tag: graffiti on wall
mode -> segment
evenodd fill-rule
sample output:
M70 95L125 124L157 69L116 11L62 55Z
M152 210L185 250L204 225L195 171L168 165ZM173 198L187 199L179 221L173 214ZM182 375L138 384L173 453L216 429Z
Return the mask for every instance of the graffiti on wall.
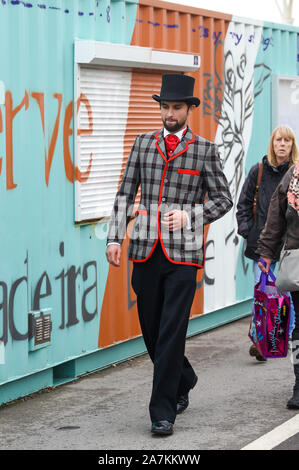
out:
M254 99L262 92L264 81L268 79L271 75L271 69L264 64L255 64L251 70L250 77L247 82L245 78L248 72L248 57L243 52L237 64L231 51L228 51L225 55L225 74L226 78L224 92L224 104L219 122L218 137L218 146L223 157L223 164L225 169L232 159L234 170L234 174L230 175L229 184L234 201L237 202L240 193L244 170L245 159L251 134L248 137L247 126L251 127L251 123L253 118L254 104ZM254 84L253 77L257 71L259 75L259 79Z
M63 8L52 4L52 1L48 4L44 2L36 2L20 0L1 0L1 5L5 7L11 6L14 7L23 7L29 10L36 8L44 12L48 11L51 12L64 13L62 14L68 15L74 13L81 17L87 16L93 18L97 17L106 19L109 24L111 20L111 8L109 4L107 7L105 7L102 0L94 0L94 7L91 12L91 9L84 11L82 9L74 11L72 8ZM124 17L121 18L124 19Z
M264 63L256 64L256 58L259 47L265 48L265 39L262 34L262 27L253 26L235 31L235 24L231 22L225 43L219 41L215 48L222 48L224 56L224 79L222 80L216 64L214 74L205 74L206 80L206 86L204 96L205 100L203 112L209 115L213 115L218 124L215 142L218 146L225 173L228 179L230 189L234 203L234 207L230 213L210 227L208 240L215 240L214 252L215 260L221 259L224 253L233 269L224 272L226 263L215 263L214 269L217 273L216 281L217 294L225 304L236 301L234 289L226 289L222 282L225 277L228 286L235 285L236 266L240 247L236 223L236 206L244 179L245 160L250 141L254 110L254 99L262 92L265 81L271 76L271 69ZM253 40L244 42L243 46L236 50L236 37L247 36ZM211 297L210 287L205 285L205 300ZM223 92L223 99L221 103L219 97ZM222 53L216 49L215 54Z
M2 326L0 322L0 332L2 327L2 334L0 341L6 345L10 334L12 340L21 341L27 340L30 336L31 332L27 329L26 331L19 331L15 320L15 316L19 316L20 312L15 312L15 304L16 300L21 301L26 313L28 314L27 310L29 291L32 291L32 310L39 310L41 307L41 303L46 298L50 298L53 294L55 297L55 303L60 297L60 314L59 329L69 328L77 324L82 320L84 322L89 322L98 316L98 287L97 264L96 260L92 260L85 263L82 268L75 265L71 265L62 269L52 280L46 269L42 272L34 286L31 286L32 282L28 274L28 269L29 259L27 253L24 263L24 275L12 281L11 285L3 280L0 280L0 319L2 316ZM64 255L64 241L59 244L59 259L63 259Z
M232 31L228 34L230 34L232 39L232 43L234 46L238 46L244 42L254 43L259 40L263 48L263 51L265 51L270 47L274 45L272 36L257 35L254 33L248 35ZM219 43L217 42L222 42L223 34L224 32L220 30L215 30L206 26L200 25L196 27L192 27L192 33L199 33L199 38L208 39L212 40L215 47ZM179 29L181 24L175 23L161 23L156 21L148 20L144 20L137 18L135 22L141 25L145 24L155 28L157 27L161 27L169 29Z
M46 142L45 127L45 94L42 92L33 92L29 95L26 89L23 98L19 103L14 103L13 96L11 91L6 91L4 108L5 126L3 124L3 113L0 106L0 139L2 134L5 138L6 158L6 190L13 190L18 186L19 182L15 181L14 174L14 156L13 133L14 121L27 111L29 107L34 105L33 100L37 105L37 109L39 109L40 123L41 123L40 130ZM51 167L58 138L58 132L63 119L63 136L62 140L65 175L68 181L72 183L75 181L83 182L87 180L91 171L92 161L92 153L90 156L88 167L85 172L81 172L77 166L74 166L71 154L71 144L70 139L73 134L71 124L73 117L73 101L69 102L64 111L64 115L62 117L62 107L63 95L59 93L54 93L53 99L57 100L57 112L51 135L49 137L50 143L48 148L45 147L45 184L48 186L50 178ZM77 101L77 115L81 106L85 106L88 114L88 129L77 129L77 135L91 135L93 131L93 124L92 109L86 96L81 94ZM0 157L0 179L1 176L3 157Z

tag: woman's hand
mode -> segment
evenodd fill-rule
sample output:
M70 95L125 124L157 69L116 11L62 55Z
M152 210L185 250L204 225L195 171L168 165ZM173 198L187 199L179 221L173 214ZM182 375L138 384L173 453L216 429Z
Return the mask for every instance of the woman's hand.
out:
M272 262L272 259L261 256L260 257L266 264L266 266L265 266L260 262L258 262L258 266L262 272L267 273L269 272L270 266Z

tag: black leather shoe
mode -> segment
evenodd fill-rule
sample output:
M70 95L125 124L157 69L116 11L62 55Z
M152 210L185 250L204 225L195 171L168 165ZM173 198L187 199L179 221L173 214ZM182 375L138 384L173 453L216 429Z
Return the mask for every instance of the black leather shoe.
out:
M288 402L287 404L287 408L292 409L299 409L299 391L298 389L294 389L294 392L292 397Z
M182 395L178 398L177 403L177 414L179 414L181 413L188 407L189 403L189 398L187 393L186 395Z
M178 397L177 402L177 414L180 414L188 407L189 403L189 397L188 392L187 394L181 395ZM198 378L195 374L195 377L191 388L192 390L195 386L198 380Z
M162 420L152 423L152 425L151 432L158 435L169 435L173 434L173 423L170 422L166 420Z

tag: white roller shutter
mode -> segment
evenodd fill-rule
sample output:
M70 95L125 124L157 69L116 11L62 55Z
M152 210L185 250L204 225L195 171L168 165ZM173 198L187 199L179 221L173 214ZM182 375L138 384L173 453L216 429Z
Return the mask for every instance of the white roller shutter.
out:
M86 172L92 152L92 166L88 180L81 183L76 181L76 221L96 219L110 215L114 198L118 187L120 170L123 160L124 137L126 129L130 94L131 76L130 71L80 67L80 95L86 96L91 107L92 119L92 135L86 135L82 134L77 136L76 163L81 172ZM90 122L87 107L81 103L77 117L78 129L88 129Z

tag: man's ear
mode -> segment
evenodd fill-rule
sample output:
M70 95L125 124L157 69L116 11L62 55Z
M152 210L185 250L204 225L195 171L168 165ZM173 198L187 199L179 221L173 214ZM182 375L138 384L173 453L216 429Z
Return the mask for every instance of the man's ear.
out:
M195 110L193 109L196 109L196 105L192 105L190 106L188 111L191 113Z

